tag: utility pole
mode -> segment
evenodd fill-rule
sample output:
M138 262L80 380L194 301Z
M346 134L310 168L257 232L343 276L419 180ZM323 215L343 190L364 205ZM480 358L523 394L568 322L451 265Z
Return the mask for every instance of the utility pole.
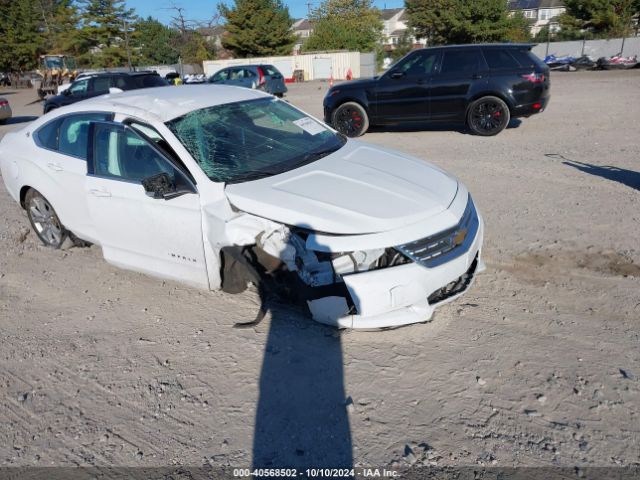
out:
M128 31L128 27L126 21L126 20L123 16L122 22L123 20L123 26L125 38L125 46L127 54L127 59L128 63L129 71L132 71L131 57L130 53L129 42Z

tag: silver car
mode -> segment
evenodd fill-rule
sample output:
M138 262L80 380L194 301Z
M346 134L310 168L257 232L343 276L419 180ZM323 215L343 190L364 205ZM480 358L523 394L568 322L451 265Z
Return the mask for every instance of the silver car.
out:
M12 111L8 101L4 98L0 97L0 123L4 123L5 120L11 118L12 116Z

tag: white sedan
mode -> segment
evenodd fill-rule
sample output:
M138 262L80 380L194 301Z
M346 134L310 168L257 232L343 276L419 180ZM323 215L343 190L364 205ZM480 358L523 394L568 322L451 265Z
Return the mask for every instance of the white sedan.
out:
M347 138L284 101L258 91L234 87L204 85L176 89L156 88L106 95L55 110L22 129L6 134L0 145L0 168L9 193L26 211L36 233L45 245L58 249L67 238L81 239L101 246L105 260L114 265L206 289L220 289L233 293L244 290L251 281L261 286L285 285L292 298L306 306L315 320L342 328L367 329L397 326L430 320L435 307L465 292L483 266L480 256L484 223L464 185L437 167L402 153Z

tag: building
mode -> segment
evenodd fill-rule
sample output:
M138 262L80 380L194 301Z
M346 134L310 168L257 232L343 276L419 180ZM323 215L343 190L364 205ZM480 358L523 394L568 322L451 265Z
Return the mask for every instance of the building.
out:
M308 19L295 19L293 24L292 29L294 33L298 38L298 40L294 46L294 54L300 53L302 45L306 39L310 36L313 31L311 24Z
M566 11L564 0L508 0L508 7L511 14L521 12L531 25L531 34L535 35L544 27L549 26L553 30L558 29L557 18Z

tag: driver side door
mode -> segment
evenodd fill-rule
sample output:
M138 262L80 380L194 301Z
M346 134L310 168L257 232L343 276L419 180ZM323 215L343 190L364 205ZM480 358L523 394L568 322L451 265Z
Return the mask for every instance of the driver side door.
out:
M202 288L209 288L205 261L202 228L202 216L199 196L193 182L185 172L162 152L144 135L125 125L111 122L93 122L90 127L90 141L87 178L85 186L89 211L96 223L96 236L107 261L118 266L141 272L190 284ZM162 189L148 180L162 178Z
M395 121L407 121L425 120L430 117L430 91L432 79L441 55L439 50L423 50L414 52L392 68L378 80L376 88L376 99L375 114L382 122Z

